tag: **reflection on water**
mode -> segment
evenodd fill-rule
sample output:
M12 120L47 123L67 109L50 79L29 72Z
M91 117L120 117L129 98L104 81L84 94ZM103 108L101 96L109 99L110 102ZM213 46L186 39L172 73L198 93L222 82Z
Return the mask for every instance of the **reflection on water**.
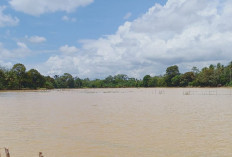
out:
M232 100L231 89L221 89L91 89L69 90L60 90L33 92L0 92L0 147L10 147L11 157L34 157L38 156L38 152L42 151L46 157L151 157L225 157L232 157ZM216 94L204 94L208 91L216 91Z

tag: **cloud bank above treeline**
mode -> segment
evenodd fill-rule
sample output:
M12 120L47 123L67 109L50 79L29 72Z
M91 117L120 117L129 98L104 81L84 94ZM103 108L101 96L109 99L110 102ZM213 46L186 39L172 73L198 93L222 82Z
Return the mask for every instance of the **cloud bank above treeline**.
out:
M77 52L73 54L69 53L70 49L74 49L73 45L68 48L66 44L67 54L51 56L44 65L45 69L50 69L49 73L60 73L66 69L72 73L90 77L106 76L110 74L126 73L133 76L138 77L148 74L156 75L162 72L166 66L175 64L179 65L182 70L187 70L195 66L203 67L210 63L228 63L232 57L232 23L228 21L232 20L232 1L228 0L218 1L220 0L170 0L163 6L156 4L152 7L142 16L131 22L125 22L118 30L115 34L105 36L95 40L81 40L82 48Z
M80 40L75 44L64 43L55 49L38 51L32 50L28 44L44 44L48 41L46 36L37 35L26 37L23 42L17 40L17 47L8 50L0 41L0 53L1 57L0 64L11 65L11 60L14 61L18 58L25 58L33 54L44 54L48 57L36 65L27 65L39 70L45 75L63 74L65 71L77 76L93 78L103 78L109 75L123 74L127 74L136 78L140 78L147 74L155 76L163 73L166 67L177 64L182 72L188 71L194 66L201 68L213 64L220 63L225 64L231 61L232 57L232 23L230 22L232 18L232 0L168 0L165 5L155 4L145 13L133 21L127 21L119 27L115 33L103 36L97 39L86 39ZM64 6L64 1L56 0L47 1L43 0L39 1L35 4L27 0L10 0L9 5L17 11L34 16L38 16L59 11L68 12L73 12L79 7L88 5L93 3L93 0L69 0ZM7 25L16 26L20 21L18 18L4 13L5 7L0 7L0 28ZM48 52L53 52L50 56Z

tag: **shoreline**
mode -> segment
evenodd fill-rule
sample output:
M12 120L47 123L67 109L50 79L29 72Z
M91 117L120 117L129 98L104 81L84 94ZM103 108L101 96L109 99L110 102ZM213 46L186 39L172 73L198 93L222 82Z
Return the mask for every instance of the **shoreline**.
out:
M107 89L232 89L232 87L150 87L146 88L142 87L126 87L124 88L63 88L47 89L22 89L14 90L16 89L12 90L0 90L0 93L15 92L38 92L55 91L60 91L77 90L93 90L100 89L98 90Z

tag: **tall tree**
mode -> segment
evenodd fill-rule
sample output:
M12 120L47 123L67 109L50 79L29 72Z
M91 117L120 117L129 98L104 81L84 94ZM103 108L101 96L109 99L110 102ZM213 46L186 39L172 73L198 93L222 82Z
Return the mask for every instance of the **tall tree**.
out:
M165 81L166 81L167 86L174 86L172 83L172 78L173 78L178 75L180 75L179 69L177 65L173 65L175 66L171 66L166 69Z
M18 89L21 89L23 86L25 82L26 72L26 68L23 64L17 63L19 64L16 64L12 67L11 71L16 75L18 82Z
M74 79L72 75L68 73L65 73L61 76L55 76L55 80L57 85L57 88L74 88Z
M55 84L55 79L49 76L45 76L47 77L44 77L46 82L45 83L45 88L48 89L52 89L56 87Z
M144 75L143 82L143 86L145 87L149 87L149 83L151 80L151 76L150 75L146 75L145 77Z
M27 78L28 87L31 88L35 89L44 87L46 81L44 77L44 76L41 75L37 70L33 69L32 69L28 71L27 74L28 80Z
M0 71L0 90L3 89L7 88L4 86L6 86L6 82L5 73L1 68Z
M8 89L19 89L19 85L20 87L19 82L19 81L15 73L11 70L10 71L6 71L5 73L6 87Z
M74 80L74 84L75 88L81 88L82 86L82 81L79 77L75 77Z
M194 82L195 76L194 72L187 72L185 73L182 75L181 74L180 81L180 86L185 87L189 85L193 80Z
M215 69L213 65L210 65L209 68L206 67L202 69L198 76L197 75L197 80L199 83L199 85L203 87L208 86L214 87L217 86L217 81L216 77L217 78L215 74Z

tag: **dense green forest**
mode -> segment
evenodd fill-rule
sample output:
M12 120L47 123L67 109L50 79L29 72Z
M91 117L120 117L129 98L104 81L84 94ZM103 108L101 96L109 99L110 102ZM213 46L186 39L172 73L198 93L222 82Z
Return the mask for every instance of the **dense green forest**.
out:
M120 74L113 76L109 76L104 79L100 79L90 80L89 78L81 79L77 77L73 77L70 73L65 73L61 76L55 75L54 77L46 76L41 75L37 70L31 69L27 71L25 66L22 64L16 64L10 69L0 68L0 90L27 89L39 89L44 88L48 89L59 88L113 88L136 87L209 87L228 86L232 86L232 62L225 66L219 63L216 65L211 65L200 70L196 67L193 67L191 71L181 74L177 65L167 67L165 75L155 76L153 77L149 75L144 76L142 80L141 79L131 78L124 74Z

